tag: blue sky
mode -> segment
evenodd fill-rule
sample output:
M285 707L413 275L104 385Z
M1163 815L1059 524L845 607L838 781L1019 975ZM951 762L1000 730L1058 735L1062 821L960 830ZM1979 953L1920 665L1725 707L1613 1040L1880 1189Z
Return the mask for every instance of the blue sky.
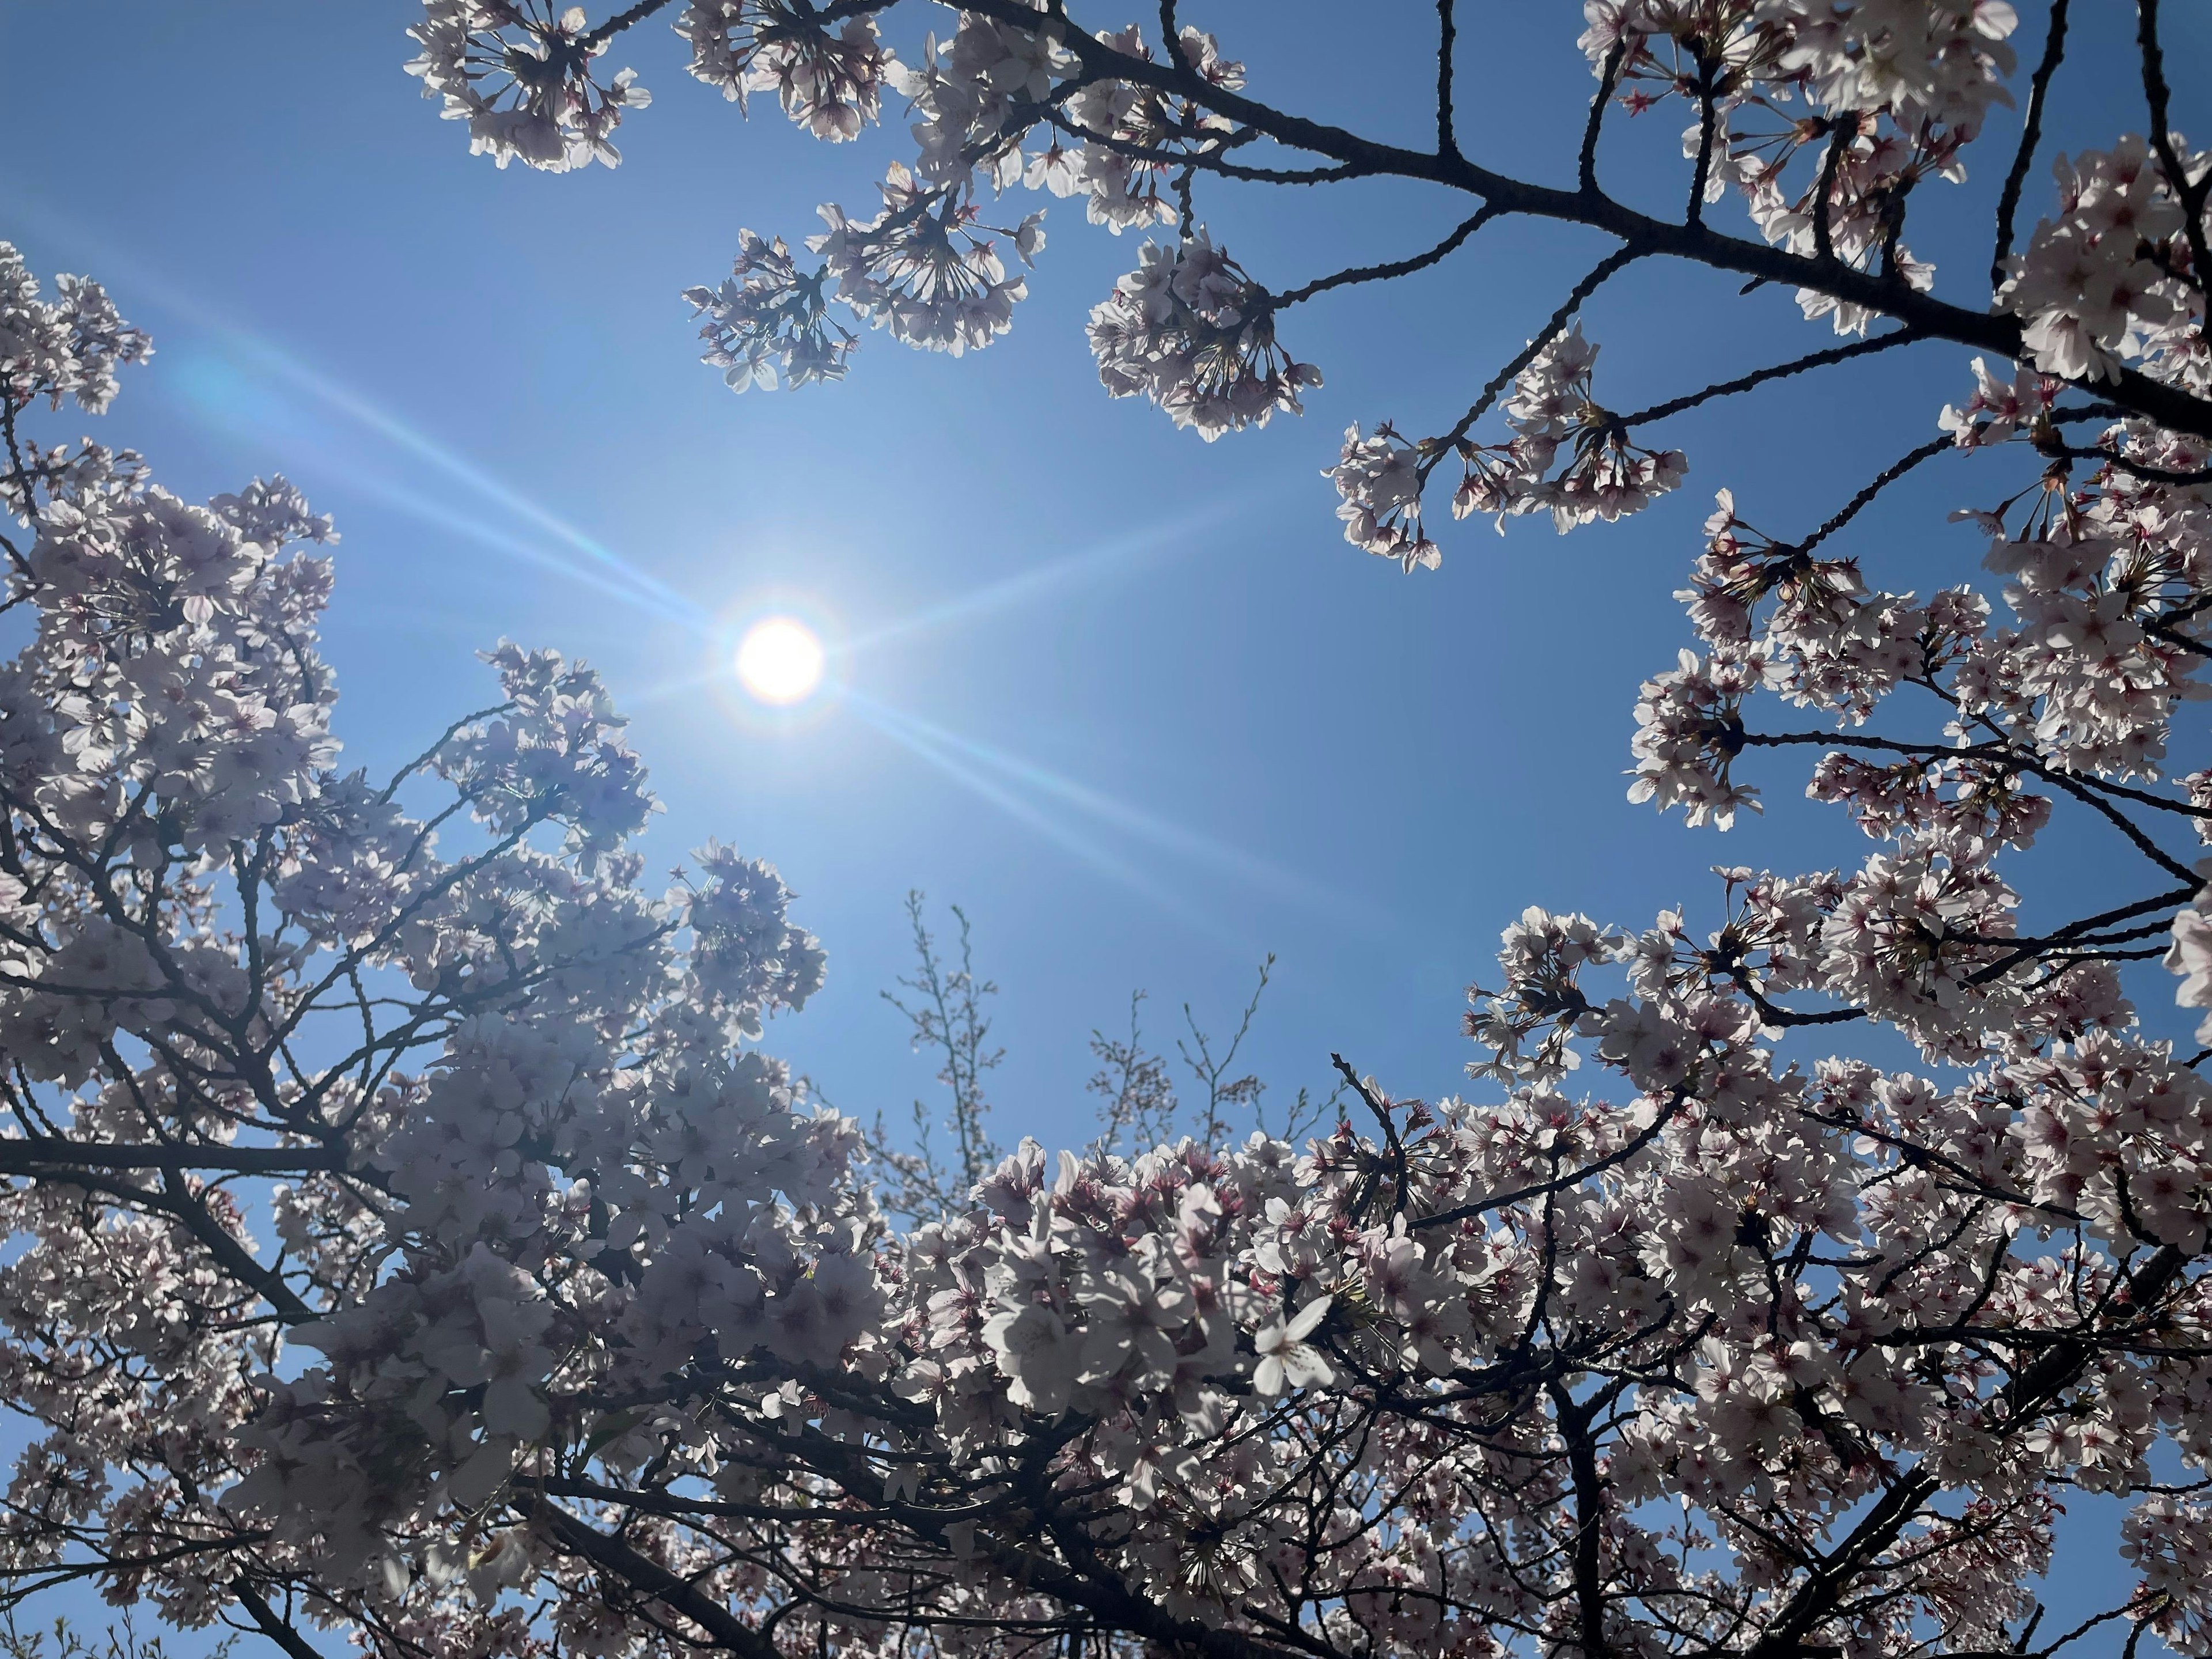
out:
M168 486L198 497L281 470L339 522L339 587L326 632L350 764L389 765L483 696L478 650L505 635L584 657L606 674L667 806L647 849L665 863L713 834L779 864L831 954L830 988L769 1037L849 1111L898 1115L929 1074L877 993L908 966L901 899L910 886L967 908L999 1000L998 1131L1068 1141L1088 1130L1086 1034L1147 987L1159 1036L1181 1000L1224 1023L1266 952L1279 962L1250 1052L1277 1090L1326 1085L1332 1048L1406 1094L1459 1086L1462 987L1492 969L1498 930L1531 902L1639 927L1666 905L1712 915L1715 861L1803 869L1863 855L1856 831L1797 800L1802 770L1768 769L1769 816L1724 837L1665 822L1623 798L1634 689L1689 639L1674 600L1716 486L1777 535L1802 532L1914 442L1967 386L1966 351L1930 346L1686 417L1666 432L1692 460L1686 488L1634 522L1559 538L1540 522L1447 532L1444 569L1410 580L1340 541L1322 468L1350 420L1443 427L1604 247L1575 232L1507 225L1414 281L1332 295L1285 317L1285 343L1328 375L1304 416L1210 446L1097 387L1081 323L1137 250L1051 203L1049 246L1010 337L957 362L868 337L843 386L737 398L699 363L680 289L726 271L739 226L800 237L823 199L864 208L902 134L823 147L759 107L750 123L683 73L678 42L656 21L620 43L657 101L622 129L623 167L557 178L491 167L404 76L406 3L0 3L0 58L16 70L1 118L0 227L39 270L92 270L159 343L97 435L143 448ZM1260 94L1416 142L1425 133L1429 6L1369 0L1346 32L1318 5L1219 0L1184 9L1249 64ZM1826 342L1785 298L1662 266L1591 306L1602 399L1625 409ZM1589 92L1574 4L1481 7L1463 71L1462 138L1472 153L1562 177ZM1328 191L1202 193L1200 215L1255 276L1276 288L1426 245L1466 210L1426 192L1384 184ZM2019 487L2014 463L1938 465L1865 520L1852 544L1876 580L1923 590L1976 574L1979 540L1943 513ZM793 608L851 641L848 698L798 722L749 715L722 671L732 622ZM2096 0L2080 16L2057 143L2104 142L2136 120L2124 75L2131 11ZM1998 134L1965 191L1929 191L1910 241L1966 283L1986 264L1986 204L2010 142ZM1620 127L1603 167L1617 188L1670 204L1680 190L1672 112ZM2136 875L2095 838L2057 831L2035 860L2083 902ZM2173 16L2177 63L2212 44L2203 12Z

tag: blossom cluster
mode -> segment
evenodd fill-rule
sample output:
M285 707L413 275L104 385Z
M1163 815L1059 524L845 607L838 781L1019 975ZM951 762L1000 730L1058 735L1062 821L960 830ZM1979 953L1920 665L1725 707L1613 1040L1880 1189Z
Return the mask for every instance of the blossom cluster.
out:
M1059 133L1026 164L1022 182L1062 198L1083 196L1087 219L1118 234L1124 229L1176 222L1181 215L1170 194L1178 158L1216 152L1234 135L1233 124L1193 98L1176 98L1158 88L1123 80L1103 79L1079 87L1067 100L1067 127L1084 137L1063 145ZM1180 30L1168 58L1200 90L1237 91L1245 84L1244 65L1223 57L1216 37L1187 25ZM1155 59L1139 25L1100 34L1102 44L1124 57L1147 64Z
M1028 266L1042 247L1042 214L999 215L985 202L1021 187L1084 202L1087 219L1112 231L1176 227L1091 313L1090 339L1109 396L1144 395L1206 440L1303 407L1299 392L1319 378L1276 343L1279 310L1331 289L1385 280L1432 264L1499 211L1580 219L1622 236L1621 256L1680 252L1741 272L1749 245L1703 249L1707 211L1735 191L1763 243L1786 257L1803 314L1858 336L1886 313L1952 338L1984 339L1979 297L1932 329L1909 304L1931 294L1936 273L1904 240L1908 214L1926 190L1965 180L1967 151L2014 97L2019 15L2006 0L1586 0L1580 49L1600 82L1575 204L1511 202L1455 170L1448 73L1439 80L1438 153L1431 161L1266 106L1216 36L1163 14L1164 33L1081 25L1055 0L951 9L951 23L896 51L884 33L902 0L690 0L673 18L695 77L738 103L771 90L795 124L828 142L852 141L884 118L884 94L902 100L912 155L886 168L882 212L866 218L825 203L814 269L801 269L784 240L744 230L731 278L684 294L702 320L703 356L735 390L842 379L858 336L830 314L837 303L908 345L961 354L1003 335L1028 287L1005 250ZM2212 161L2166 132L2056 159L2057 205L2013 252L2017 167L2001 210L1996 309L2018 320L2022 362L2053 382L2117 379L2132 363L2200 394L2212 381L2201 343L2204 191ZM1402 422L1349 431L1334 477L1349 540L1412 570L1441 562L1421 520L1421 489L1447 451L1462 459L1454 515L1550 513L1561 529L1632 513L1680 482L1681 453L1633 441L1635 425L1592 400L1577 290L1523 358L1500 441L1471 434L1492 393L1446 434L1412 438ZM623 33L662 7L651 0L592 25L585 11L547 0L425 0L412 71L485 154L556 171L617 158L609 136L647 98L627 68L605 80L596 67ZM1231 264L1200 228L1193 189L1200 178L1302 185L1391 173L1451 182L1485 198L1478 217L1431 250L1273 292ZM1638 115L1672 100L1692 113L1680 146L1692 171L1682 246L1620 225L1595 177L1596 145L1609 104ZM1318 167L1285 166L1255 144L1323 157Z
M1626 422L1595 402L1591 380L1599 347L1587 341L1578 323L1534 347L1503 404L1513 436L1502 444L1480 445L1460 434L1412 443L1387 422L1365 437L1356 424L1348 429L1338 465L1324 471L1337 488L1346 541L1379 556L1398 558L1406 570L1438 566L1442 556L1421 529L1421 497L1431 467L1446 453L1457 453L1464 471L1450 504L1454 518L1488 513L1502 534L1507 517L1547 511L1559 533L1597 520L1611 522L1640 510L1678 485L1688 469L1686 457L1678 450L1652 450L1632 443ZM1564 445L1569 456L1555 474L1552 470Z
M986 345L1011 325L1012 307L1027 295L1024 278L1009 274L998 250L1002 236L1027 266L1045 243L1041 213L995 234L978 222L977 207L954 187L923 187L904 167L894 167L881 189L884 210L872 219L854 222L835 204L820 210L829 229L809 238L805 246L823 259L812 272L802 270L781 237L770 242L744 229L732 275L716 288L694 287L684 295L704 321L702 360L724 370L726 382L736 390L842 379L857 337L830 315L832 298L906 343L956 355Z
M2015 9L2005 0L1903 0L1832 6L1797 0L1585 0L1586 30L1580 42L1596 74L1612 73L1627 106L1638 113L1673 94L1698 104L1698 118L1683 133L1683 153L1701 168L1697 187L1710 205L1735 186L1762 237L1796 255L1879 273L1923 290L1933 285L1934 266L1915 259L1900 240L1909 197L1929 179L1960 183L1966 174L1960 153L1980 134L1993 105L2009 106ZM1796 295L1807 318L1828 317L1838 333L1862 333L1877 313L1869 307L1807 285Z
M516 159L534 168L559 173L599 161L611 167L621 160L611 137L626 112L649 106L650 94L625 67L602 85L594 75L594 62L606 52L608 41L590 29L583 7L572 5L555 12L556 0L425 0L425 15L408 31L421 50L405 68L422 82L423 96L441 100L442 118L466 123L471 154L488 155L502 168Z
M1012 307L1027 295L1025 279L1009 274L999 252L998 236L1004 236L1026 267L1043 245L1041 213L994 234L983 225L965 186L930 186L895 164L880 188L884 210L872 220L852 221L834 204L820 210L828 229L808 239L808 249L823 257L823 276L835 282L837 298L904 343L959 356L966 349L980 349L1011 326Z
M57 410L66 398L90 414L102 413L118 389L115 369L150 356L151 343L143 332L124 322L99 283L66 274L57 278L55 299L41 300L38 283L12 246L0 245L0 394L13 416L42 395Z
M2116 379L2123 357L2155 365L2165 377L2202 391L2212 380L2203 342L2204 306L2201 273L2194 270L2185 212L2164 165L2143 138L2130 134L2109 151L2087 151L2054 161L2057 212L2039 220L1998 295L1998 303L2026 322L2024 342L2035 368L2064 379ZM2193 185L2212 173L2212 155L2183 154L2181 174Z
M835 143L856 138L866 124L879 118L882 88L896 59L880 46L874 20L865 15L848 16L833 28L820 19L813 6L785 0L694 0L678 18L677 31L688 38L691 50L690 74L744 107L750 92L774 92L787 115L817 137Z
M852 138L878 114L884 86L908 100L919 153L913 165L889 168L880 215L858 222L835 203L819 210L829 228L807 241L824 264L811 274L798 269L784 243L744 230L732 278L684 295L706 321L707 358L735 389L842 378L855 337L826 314L833 298L906 343L960 354L1006 332L1027 284L1002 262L1001 237L1028 266L1044 246L1042 210L996 234L984 228L978 186L1033 188L1085 198L1091 219L1115 229L1176 219L1161 190L1168 163L1128 153L1219 142L1227 124L1152 88L1083 77L1054 20L1024 26L963 12L950 40L929 40L911 64L880 45L872 16L848 16L834 31L811 9L770 0L704 0L686 9L678 26L693 42L693 74L740 102L748 91L775 89L793 119L831 141ZM1200 233L1165 256L1148 246L1146 261L1193 262L1180 303L1170 305L1126 282L1094 316L1092 339L1114 395L1140 390L1209 437L1297 405L1297 390L1319 378L1276 349L1264 295ZM1204 86L1232 89L1242 84L1242 66L1224 59L1212 36L1183 29L1175 61ZM1066 123L1097 137L1027 152L1022 140L1065 82ZM1151 52L1136 28L1103 38L1111 50L1148 63Z
M598 677L556 655L504 644L489 655L501 693L384 787L336 769L335 678L313 650L332 529L280 477L194 506L160 489L137 463L92 446L10 473L28 545L7 538L9 602L36 607L40 627L0 672L0 1037L9 1051L8 1169L36 1177L115 1146L94 1188L34 1178L9 1188L5 1370L10 1402L50 1426L25 1454L0 1552L19 1571L91 1547L115 1596L149 1595L181 1625L205 1625L249 1579L278 1595L337 1560L340 1602L386 1635L442 1620L470 1550L438 1541L447 1516L476 1511L553 1428L563 1385L616 1376L596 1354L609 1320L646 1337L629 1387L651 1389L678 1337L676 1317L770 1320L793 1356L829 1364L878 1307L851 1124L810 1107L781 1066L750 1048L765 1012L804 1005L823 968L773 868L711 844L665 896L643 893L632 839L654 805ZM115 366L148 351L93 283L69 283L61 307L41 307L12 247L0 250L14 288L7 430L34 399L105 402ZM239 1180L254 1181L276 1246L255 1238ZM703 1300L697 1274L715 1260L737 1304ZM70 1401L88 1388L112 1402L95 1426ZM325 1364L284 1364L283 1328Z
M802 272L781 238L769 241L743 229L732 275L715 288L694 287L684 296L704 322L700 337L708 343L702 360L724 370L726 384L741 392L755 385L773 388L779 380L792 386L842 378L856 337L829 317L825 301L826 271Z
M1138 269L1120 278L1109 297L1091 310L1088 333L1102 383L1113 398L1142 395L1208 441L1232 430L1264 425L1277 410L1302 412L1299 392L1322 382L1319 369L1290 357L1275 338L1273 300L1199 227L1174 247L1146 242Z

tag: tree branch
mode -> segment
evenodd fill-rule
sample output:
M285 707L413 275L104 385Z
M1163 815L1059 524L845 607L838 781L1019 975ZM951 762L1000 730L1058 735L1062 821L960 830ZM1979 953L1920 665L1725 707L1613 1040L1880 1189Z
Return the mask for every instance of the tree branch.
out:
M1771 381L1919 342L1920 337L1908 327L1890 333L1824 349L1753 372L1620 417L1620 423L1626 428L1672 416L1716 399L1741 393Z
M1460 155L1455 133L1454 85L1456 38L1455 0L1437 0L1440 33L1437 98L1437 147L1440 156L1456 157Z
M2014 221L2024 183L2040 140L2042 121L2049 86L2064 52L2069 0L2052 0L2049 26L2043 57L2033 72L2021 141L2006 178L1998 206L1996 237L1990 270L1992 294L2003 286L2014 232Z
M0 1139L0 1175L52 1177L72 1169L130 1170L200 1171L240 1175L276 1175L330 1172L343 1169L343 1156L332 1147L234 1147L217 1143L179 1145L95 1143L42 1138Z
M1600 196L1595 173L1596 153L1605 113L1612 98L1628 50L1628 35L1624 32L1609 50L1601 73L1599 88L1593 98L1578 153L1577 176L1580 194L1589 198Z
M2168 109L2170 94L2164 76L2162 53L2158 37L2159 0L2138 0L2138 43L2152 144L2183 213L2185 231L2191 257L2193 284L2202 294L2212 282L2212 247L2208 247L2204 216L2207 187L2212 187L2212 174L2203 187L2191 184L2184 161L2173 146Z
M1844 506L1798 544L1800 552L1808 552L1842 528L1888 487L1929 459L1954 449L1957 446L1948 434L1919 445L1887 467L1856 494Z
M1334 159L1343 166L1336 176L1393 176L1431 182L1477 195L1507 213L1586 225L1620 238L1639 258L1660 254L1790 288L1804 288L1894 319L1927 337L1949 340L2018 362L2025 356L2020 319L1951 304L1913 289L1896 276L1859 270L1834 258L1808 258L1777 246L1721 234L1706 227L1656 219L1603 195L1528 183L1455 155L1431 154L1368 139L1334 125L1285 113L1235 91L1207 85L1201 89L1206 106L1286 147ZM2171 429L2212 438L2212 403L2124 367L2114 381L2083 388ZM1072 30L1062 43L1089 75L1189 95L1183 79L1165 65L1125 54L1080 32ZM1035 28L1039 15L1021 0L975 0L964 9L1020 28Z
M1624 247L1607 256L1581 279L1538 333L1483 388L1477 399L1451 431L1437 441L1435 450L1422 465L1423 478L1453 444L1462 438L1492 404L1501 392L1560 333L1591 295L1613 275L1639 256L1631 248Z
M513 1500L519 1511L544 1527L556 1542L704 1630L714 1645L749 1659L781 1659L774 1641L735 1617L728 1608L618 1539L599 1532L558 1504L520 1492Z
M656 13L670 3L672 0L637 0L636 3L609 19L582 38L580 43L586 51L593 50L611 40L613 37Z
M1498 214L1486 204L1457 227L1447 238L1423 253L1403 259L1370 266L1352 268L1315 281L1279 296L1274 303L1279 310L1342 286L1395 278L1421 270L1443 261Z
M246 1609L258 1629L293 1659L323 1659L323 1656L293 1628L252 1586L241 1578L229 1585L230 1594Z

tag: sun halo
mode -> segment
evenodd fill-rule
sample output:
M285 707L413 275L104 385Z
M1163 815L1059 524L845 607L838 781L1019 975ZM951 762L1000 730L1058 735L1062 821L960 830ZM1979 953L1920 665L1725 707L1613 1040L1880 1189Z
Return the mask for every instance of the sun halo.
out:
M771 707L787 708L804 702L819 688L825 667L825 652L820 639L813 630L794 617L781 615L765 617L746 629L735 653L734 668L740 684L755 701Z

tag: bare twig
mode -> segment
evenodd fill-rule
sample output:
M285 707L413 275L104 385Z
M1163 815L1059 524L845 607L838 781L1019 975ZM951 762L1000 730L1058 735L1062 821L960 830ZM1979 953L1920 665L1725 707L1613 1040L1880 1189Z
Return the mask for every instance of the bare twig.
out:
M2183 214L2185 233L2191 251L2193 283L2202 293L2212 281L2212 246L2208 246L2204 212L2208 189L2212 189L2212 173L2202 184L2191 184L2185 161L2173 145L2169 114L2170 93L2164 75L2162 51L2158 36L2159 0L2138 0L2138 44L2152 143Z
M580 44L587 51L595 50L614 37L664 9L672 0L638 0L635 3L609 19L584 36Z
M1275 303L1279 310L1340 287L1398 277L1420 270L1441 262L1498 214L1487 204L1462 222L1443 240L1423 253L1396 261L1348 269L1301 286L1278 297Z
M1536 336L1486 384L1475 402L1447 435L1436 442L1436 447L1424 465L1424 474L1487 411L1503 391L1567 325L1586 301L1610 277L1640 256L1632 247L1623 247L1608 255L1579 281Z
M1846 525L1884 490L1926 461L1956 447L1948 434L1922 443L1879 474L1851 498L1844 506L1799 544L1800 551L1808 552Z
M1817 184L1813 223L1817 257L1823 264L1835 263L1832 222L1832 198L1843 159L1859 134L1859 118L1856 112L1846 111L1830 116L1831 131Z
M2067 31L2069 0L2053 0L2043 57L2033 73L2021 140L2003 185L1996 216L1996 237L1990 270L1992 293L2004 285L2014 231L2014 222L2023 185L2040 140L2042 122L2049 86L2063 55Z
M1600 86L1592 100L1579 151L1577 170L1578 188L1583 196L1595 196L1599 193L1595 173L1596 153L1605 113L1617 85L1628 48L1628 37L1625 33L1610 48L1601 72Z
M1438 151L1441 155L1456 157L1459 154L1455 131L1454 88L1456 37L1455 0L1437 0L1440 33L1437 98Z
M1620 417L1620 424L1626 428L1668 417L1718 398L1735 395L1770 382L1917 342L1921 337L1907 327L1883 335L1816 351L1781 364L1771 366Z
M1717 76L1721 63L1701 49L1698 56L1698 93L1699 110L1699 141L1686 212L1686 222L1692 227L1702 226L1705 198L1711 176L1717 117Z

